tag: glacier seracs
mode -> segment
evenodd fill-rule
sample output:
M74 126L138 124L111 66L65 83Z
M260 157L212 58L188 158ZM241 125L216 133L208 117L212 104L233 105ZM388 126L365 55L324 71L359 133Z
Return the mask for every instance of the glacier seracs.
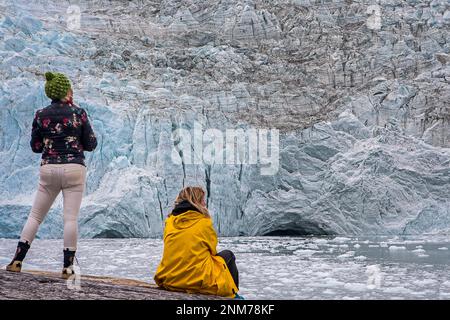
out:
M378 33L357 25L347 26L344 21L363 21L368 1L352 4L336 0L320 9L309 2L274 1L270 7L263 1L254 1L258 6L243 6L236 0L216 3L164 1L146 6L134 0L126 4L118 1L104 9L100 3L81 2L82 26L80 30L67 30L65 13L70 2L49 1L45 11L38 2L0 0L0 237L17 237L30 209L37 183L39 155L32 154L29 145L31 120L35 110L50 103L44 94L42 74L49 69L64 72L73 80L77 103L88 111L99 141L98 150L86 154L89 168L87 190L80 214L80 232L83 237L153 237L162 235L163 222L178 191L187 184L203 185L208 191L208 202L218 233L225 236L279 234L403 234L444 233L450 231L450 134L449 129L450 67L446 61L450 53L448 19L448 5L438 6L429 1L420 6L414 2L383 7L386 27ZM199 120L209 128L280 128L280 168L275 176L261 176L259 166L235 165L174 164L171 157L173 146L171 135L174 129L191 126ZM61 202L59 198L38 235L42 237L60 237L62 233ZM344 8L347 16L331 17L336 7ZM280 8L289 2L292 7L291 15ZM250 23L256 23L257 34L251 32ZM324 31L329 40L320 39ZM339 35L347 31L345 40Z

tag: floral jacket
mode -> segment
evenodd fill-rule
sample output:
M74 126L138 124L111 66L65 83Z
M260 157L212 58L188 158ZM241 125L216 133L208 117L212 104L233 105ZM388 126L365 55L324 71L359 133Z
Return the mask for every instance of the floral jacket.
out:
M85 166L84 158L84 151L93 151L97 145L97 140L89 121L87 114L85 110L75 105L57 100L53 100L51 105L37 111L35 115L32 127L31 139L30 144L34 153L42 153L42 158L41 165L50 164L56 164L77 163Z

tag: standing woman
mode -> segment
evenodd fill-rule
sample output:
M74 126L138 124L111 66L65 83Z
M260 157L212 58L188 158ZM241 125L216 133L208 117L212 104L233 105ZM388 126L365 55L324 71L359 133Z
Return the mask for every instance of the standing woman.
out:
M202 293L240 299L243 298L238 295L239 277L234 255L230 250L225 250L218 253L216 249L218 240L205 201L205 191L199 187L186 187L181 191L176 199L174 208L166 220L164 234L164 247L163 256L154 278L157 285L168 290L181 291L192 293Z
M47 72L46 76L45 93L52 101L51 105L37 111L33 120L30 146L33 152L42 154L39 185L30 214L21 234L16 253L11 263L7 267L8 271L17 272L21 271L23 261L40 225L43 221L58 194L62 191L63 195L64 239L64 267L62 273L63 278L67 278L74 274L73 263L77 247L78 227L78 216L86 181L86 169L83 151L93 151L97 145L97 140L90 124L85 110L73 104L73 94L70 81L64 74Z

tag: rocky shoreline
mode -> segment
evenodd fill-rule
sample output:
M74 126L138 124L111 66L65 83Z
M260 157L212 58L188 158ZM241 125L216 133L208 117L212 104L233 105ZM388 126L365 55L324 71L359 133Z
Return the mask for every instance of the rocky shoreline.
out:
M141 281L108 277L90 276L82 276L79 282L79 288L76 281L69 281L59 278L59 274L55 273L34 271L30 272L13 273L0 270L0 300L209 300L222 299L221 297L173 292L162 290L153 285Z

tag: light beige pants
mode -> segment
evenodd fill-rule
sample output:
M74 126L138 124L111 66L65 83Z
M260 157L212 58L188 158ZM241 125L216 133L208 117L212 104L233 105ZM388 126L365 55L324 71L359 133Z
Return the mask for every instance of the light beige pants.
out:
M29 216L21 235L20 241L32 243L40 226L51 207L58 194L62 191L63 195L64 238L64 249L68 249L76 252L78 232L78 217L85 185L86 177L86 167L79 164L48 164L40 167L40 177L38 190Z

